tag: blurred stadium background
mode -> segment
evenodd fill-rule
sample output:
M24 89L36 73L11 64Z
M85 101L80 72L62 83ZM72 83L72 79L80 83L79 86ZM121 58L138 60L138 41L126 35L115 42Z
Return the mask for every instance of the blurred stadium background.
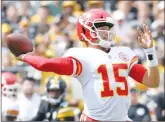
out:
M23 88L21 87L22 79L26 76L35 78L35 82L34 93L41 95L43 95L45 91L45 87L46 79L50 76L55 75L56 78L59 75L52 73L41 72L36 70L30 66L22 62L17 61L7 48L5 42L7 35L11 33L22 33L28 36L33 42L35 46L37 53L48 58L62 56L65 51L69 48L74 47L81 47L86 45L79 41L76 32L76 23L78 16L82 14L85 11L91 8L103 8L111 13L113 17L117 24L115 28L116 34L116 45L121 45L128 46L134 50L139 57L139 64L146 64L145 56L137 41L136 33L136 28L144 24L148 25L152 32L152 35L154 40L154 44L157 50L157 54L159 62L159 68L161 76L160 86L158 88L154 89L147 88L146 86L136 83L131 79L129 79L130 84L133 89L132 92L135 93L136 91L137 104L139 103L144 105L148 108L150 117L152 121L159 120L165 120L165 116L164 83L164 66L165 62L164 53L164 38L165 34L164 27L164 1L120 1L116 0L106 1L85 1L79 0L75 1L9 1L2 1L1 6L2 15L1 18L2 36L1 40L2 48L1 52L2 60L2 72L9 71L14 73L17 77L20 85L19 90L21 94ZM73 78L65 76L62 76L65 80L68 86L66 98L70 103L71 105L76 106L83 110L83 99L80 84ZM144 113L140 109L136 111L130 111L140 115Z

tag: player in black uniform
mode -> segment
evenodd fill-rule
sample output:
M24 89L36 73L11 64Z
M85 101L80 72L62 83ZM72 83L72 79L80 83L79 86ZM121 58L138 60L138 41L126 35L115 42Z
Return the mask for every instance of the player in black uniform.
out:
M37 114L32 120L33 121L40 121L44 120L53 121L79 121L79 118L80 110L77 108L69 106L68 102L65 100L66 88L66 84L64 80L60 77L56 81L54 77L50 77L46 85L47 90L47 94L43 96L41 102L39 110Z
M149 110L147 106L142 104L138 102L138 94L136 89L133 88L129 91L131 91L131 101L132 103L129 109L128 114L129 118L133 120L134 121L151 121L151 118Z

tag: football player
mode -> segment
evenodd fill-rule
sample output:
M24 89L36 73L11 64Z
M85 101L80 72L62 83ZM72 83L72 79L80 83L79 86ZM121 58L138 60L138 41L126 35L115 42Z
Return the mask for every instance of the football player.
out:
M35 51L25 54L18 56L17 59L28 63L35 68L41 71L50 72L54 72L61 75L71 75L76 78L77 78L81 85L83 90L84 100L84 110L82 114L81 121L88 121L92 120L105 121L128 121L130 120L127 114L130 106L130 97L129 86L127 80L128 76L132 78L138 82L143 84L150 88L154 88L159 86L159 81L158 60L156 54L155 46L153 48L153 42L150 30L146 25L143 24L144 32L139 28L137 28L138 35L138 41L140 45L143 49L146 55L148 68L147 70L143 65L137 64L138 58L132 50L128 47L121 47L123 46L115 47L114 44L114 34L113 28L115 24L110 14L102 9L92 9L85 12L79 17L77 24L77 31L79 39L87 44L87 48L71 48L65 53L63 57L53 58L49 59L39 56L34 55Z
M3 72L2 75L2 84L1 82L2 92L2 120L5 121L16 121L17 118L19 113L19 107L17 101L17 99L19 87L17 83L17 78L13 73L9 72Z
M37 114L32 120L33 121L40 121L44 120L51 121L77 121L79 120L80 110L77 108L69 106L68 102L65 100L66 88L66 84L64 80L60 77L59 76L58 80L55 80L55 77L51 76L53 77L48 78L48 80L46 86L46 92L47 94L43 96L41 102L38 113Z

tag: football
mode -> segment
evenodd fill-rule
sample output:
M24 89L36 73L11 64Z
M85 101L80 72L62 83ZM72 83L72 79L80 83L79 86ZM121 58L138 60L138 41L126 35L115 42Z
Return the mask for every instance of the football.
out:
M16 34L9 34L7 37L6 42L8 47L11 52L12 53L16 56L18 56L22 54L24 54L28 52L32 52L33 50L33 44L31 40L29 38L22 34L18 33Z

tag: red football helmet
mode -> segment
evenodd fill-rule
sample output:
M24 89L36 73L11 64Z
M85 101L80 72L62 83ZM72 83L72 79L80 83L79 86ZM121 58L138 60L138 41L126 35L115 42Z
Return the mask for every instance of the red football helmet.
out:
M91 44L95 45L99 45L105 48L110 48L110 47L114 42L115 33L114 32L112 27L114 26L114 22L110 14L102 9L92 9L82 14L79 18L77 24L77 33L80 40L80 41L89 42ZM108 38L106 39L102 38L99 33L101 31L108 34ZM98 30L97 27L108 26L109 28L109 30Z
M3 74L2 72L2 85L1 83L2 89L2 94L7 97L12 98L13 98L17 97L18 89L17 79L15 75L12 73L8 72L4 72Z

